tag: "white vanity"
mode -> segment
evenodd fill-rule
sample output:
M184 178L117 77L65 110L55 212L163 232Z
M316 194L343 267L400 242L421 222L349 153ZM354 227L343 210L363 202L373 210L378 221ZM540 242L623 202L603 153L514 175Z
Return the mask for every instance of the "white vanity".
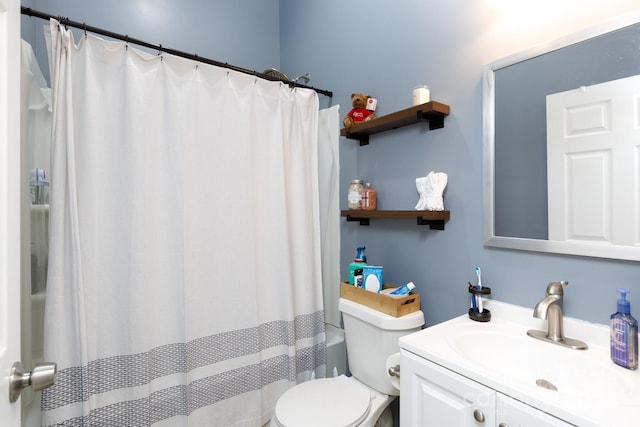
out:
M587 342L588 350L575 350L527 336L528 329L546 330L546 321L533 318L531 309L486 299L485 307L491 309L492 321L484 323L473 321L464 315L401 338L401 387L400 418L402 427L455 426L498 426L502 427L529 426L629 426L640 425L640 370L632 371L619 367L609 360L609 326L589 323L569 318L564 319L565 335Z

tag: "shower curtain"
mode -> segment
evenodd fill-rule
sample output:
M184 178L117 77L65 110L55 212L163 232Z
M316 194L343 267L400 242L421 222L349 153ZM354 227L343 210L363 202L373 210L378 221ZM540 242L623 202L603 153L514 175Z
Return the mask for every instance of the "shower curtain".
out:
M271 418L276 399L288 388L312 374L324 376L325 361L318 189L318 94L169 55L153 56L121 43L84 35L76 46L72 33L52 21L51 64L54 109L52 147L50 253L46 303L45 359L58 362L57 383L42 395L43 425L90 426L261 426Z

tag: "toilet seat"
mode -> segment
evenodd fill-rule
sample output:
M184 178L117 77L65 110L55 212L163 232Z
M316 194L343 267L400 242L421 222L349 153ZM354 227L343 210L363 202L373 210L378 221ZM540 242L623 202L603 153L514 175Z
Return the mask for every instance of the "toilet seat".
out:
M275 418L278 424L283 427L322 427L331 426L350 427L359 425L368 415L371 404L371 393L364 387L342 375L338 377L313 380L295 386L284 393L277 402L275 410Z

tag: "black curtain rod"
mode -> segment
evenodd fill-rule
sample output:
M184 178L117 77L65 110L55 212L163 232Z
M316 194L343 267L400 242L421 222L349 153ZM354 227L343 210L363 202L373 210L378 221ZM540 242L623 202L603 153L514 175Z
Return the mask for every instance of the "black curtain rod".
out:
M326 96L333 97L333 92L297 83L290 80L282 79L247 69L199 56L196 54L191 54L181 51L164 47L161 45L156 45L124 35L99 28L71 20L65 17L51 15L27 7L21 6L21 13L28 16L35 17L47 20L56 19L60 24L84 30L86 32L91 32L130 43L167 53L184 58L229 69L246 74L273 81L280 81L287 84L292 87L297 87L309 89Z

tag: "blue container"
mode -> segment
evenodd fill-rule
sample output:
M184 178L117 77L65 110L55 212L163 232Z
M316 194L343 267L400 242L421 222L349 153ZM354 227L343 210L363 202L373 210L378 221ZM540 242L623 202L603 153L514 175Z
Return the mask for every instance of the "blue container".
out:
M378 293L382 292L383 278L383 266L364 266L363 269L363 288L370 291Z

